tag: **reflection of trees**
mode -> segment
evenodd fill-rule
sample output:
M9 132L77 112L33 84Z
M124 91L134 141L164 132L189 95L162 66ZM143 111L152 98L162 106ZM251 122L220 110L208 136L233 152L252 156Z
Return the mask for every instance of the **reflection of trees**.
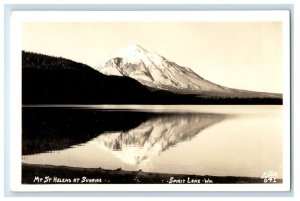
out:
M113 150L116 151L122 150L122 141L114 141L112 144Z

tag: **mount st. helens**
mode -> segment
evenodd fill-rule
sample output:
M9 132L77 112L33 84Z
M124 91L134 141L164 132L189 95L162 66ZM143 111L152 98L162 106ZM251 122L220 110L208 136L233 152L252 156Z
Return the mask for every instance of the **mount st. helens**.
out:
M102 73L108 75L121 76L130 77L138 81L145 86L152 88L164 90L182 94L195 94L204 97L218 97L227 98L237 97L242 98L265 97L280 98L281 94L255 92L243 90L233 89L216 84L206 80L189 68L183 67L171 61L151 50L147 50L139 45L130 45L119 50L110 57L101 65L96 68L98 70Z
M105 63L106 65L97 70L87 65L63 58L44 55L42 54L22 51L22 103L26 105L35 104L282 104L282 98L280 94L261 93L238 90L228 88L220 86L205 80L191 70L177 65L158 55L137 46L130 46L124 51L119 51L117 56L112 57ZM131 54L127 55L129 49Z

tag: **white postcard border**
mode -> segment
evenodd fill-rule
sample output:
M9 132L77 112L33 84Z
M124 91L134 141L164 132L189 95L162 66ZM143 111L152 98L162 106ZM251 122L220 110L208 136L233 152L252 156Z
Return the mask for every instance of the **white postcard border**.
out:
M290 46L289 11L13 11L11 19L10 40L10 54L9 83L10 117L9 121L10 137L10 168L11 190L14 191L234 191L286 191L290 190L290 95ZM21 101L21 43L22 23L28 21L82 21L80 22L89 21L179 21L184 21L280 21L283 23L284 75L284 91L283 95L284 103L284 131L285 133L283 141L283 183L274 185L270 184L217 184L210 185L202 184L177 185L159 184L100 184L78 185L70 184L29 185L21 184L21 110L22 106Z

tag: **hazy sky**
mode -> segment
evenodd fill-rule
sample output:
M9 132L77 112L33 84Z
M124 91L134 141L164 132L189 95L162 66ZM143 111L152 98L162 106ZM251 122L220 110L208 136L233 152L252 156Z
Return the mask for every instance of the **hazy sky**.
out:
M224 86L257 91L276 92L283 93L283 71L282 26L280 22L142 22L92 22L70 23L32 22L34 23L23 23L22 45L22 49L54 56L59 56L90 65L92 67L97 66L107 57L118 49L131 44L138 44L147 49L150 48L168 59L182 66L188 67L192 69L204 78L211 81Z

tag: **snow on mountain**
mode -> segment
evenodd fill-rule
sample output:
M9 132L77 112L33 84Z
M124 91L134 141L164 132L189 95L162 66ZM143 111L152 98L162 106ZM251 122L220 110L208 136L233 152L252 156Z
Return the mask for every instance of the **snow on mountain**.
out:
M130 77L138 81L142 84L150 87L185 93L209 91L210 92L223 92L225 91L230 92L231 90L208 81L204 79L190 69L185 67L180 66L175 63L168 60L164 57L151 50L147 50L138 45L130 45L117 51L111 56L101 65L97 68L100 72L107 75L126 76Z

